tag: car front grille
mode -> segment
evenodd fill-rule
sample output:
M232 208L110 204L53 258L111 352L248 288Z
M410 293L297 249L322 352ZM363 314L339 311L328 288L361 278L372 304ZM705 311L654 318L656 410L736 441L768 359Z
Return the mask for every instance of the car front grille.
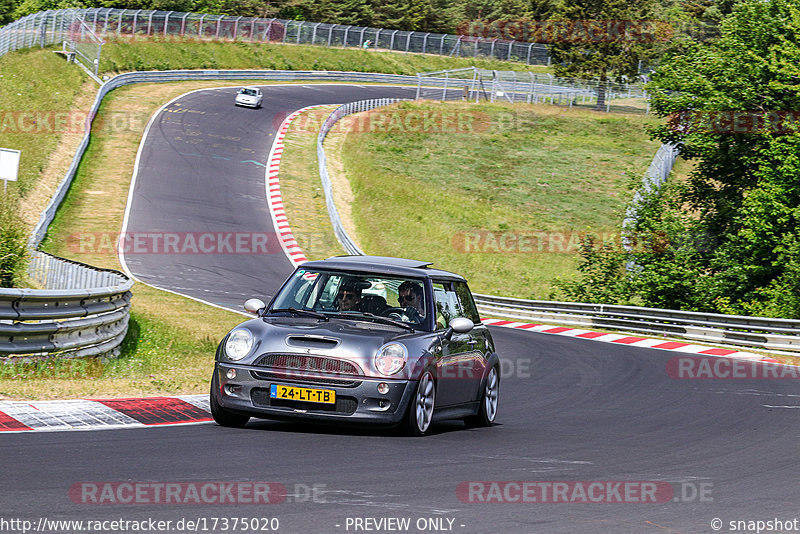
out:
M354 364L350 362L342 360L320 356L297 354L264 354L254 364L253 366L287 370L294 372L313 373L328 375L362 375L360 369Z
M349 415L355 412L358 406L357 398L337 395L335 404L326 404L278 399L271 398L269 389L259 388L254 388L251 392L251 400L255 406L270 407L280 407L294 409L307 410L308 412L331 413L342 415Z
M251 371L252 376L261 380L279 380L283 382L297 382L298 385L307 384L326 385L347 388L355 388L362 384L362 380L357 380L347 377L340 377L324 375L318 375L302 374L290 371L286 372L274 371Z

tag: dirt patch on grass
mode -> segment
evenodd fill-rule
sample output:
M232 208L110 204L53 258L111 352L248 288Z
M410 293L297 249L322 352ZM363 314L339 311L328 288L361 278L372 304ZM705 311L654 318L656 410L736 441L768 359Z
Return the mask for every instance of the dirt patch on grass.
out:
M69 130L62 134L55 149L49 158L44 169L32 190L20 200L19 209L20 215L29 232L33 229L39 220L41 214L49 203L59 184L68 170L77 149L83 137L83 132ZM96 82L90 80L84 83L74 100L73 109L88 114L98 89Z
M343 227L349 236L360 247L356 227L353 218L352 208L355 198L351 185L346 175L341 155L344 142L347 136L346 132L351 131L348 126L353 117L345 117L336 124L326 137L324 145L326 156L328 173L332 186L334 202Z

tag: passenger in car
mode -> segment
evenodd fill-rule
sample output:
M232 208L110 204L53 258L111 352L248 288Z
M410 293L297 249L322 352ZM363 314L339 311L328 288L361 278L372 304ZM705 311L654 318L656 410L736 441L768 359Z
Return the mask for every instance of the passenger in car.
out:
M340 311L360 311L361 295L362 290L356 283L347 283L339 288L336 299L336 305Z

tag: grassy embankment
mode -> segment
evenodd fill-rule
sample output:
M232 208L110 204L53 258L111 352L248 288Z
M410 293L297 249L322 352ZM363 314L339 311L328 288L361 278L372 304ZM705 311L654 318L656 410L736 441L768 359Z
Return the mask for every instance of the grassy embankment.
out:
M553 279L574 275L580 236L588 232L618 241L616 230L631 197L630 184L639 182L659 145L644 136L643 126L654 119L634 114L610 114L545 105L447 104L426 102L398 104L393 110L376 110L359 119L361 127L351 128L343 140L334 138L353 192L352 212L358 243L367 253L416 257L467 275L475 292L539 299L559 298ZM433 117L430 134L402 125L414 123L413 118ZM435 119L440 113L450 114L452 121ZM371 125L373 131L364 133L365 125ZM458 128L459 120L470 128Z
M51 398L199 393L206 390L216 343L227 330L242 319L240 315L216 309L139 284L135 286L130 333L124 345L124 357L113 361L46 361L29 364L0 366L0 398ZM31 229L70 162L82 134L81 124L97 89L82 72L48 50L31 49L0 56L0 109L4 110L0 146L23 150L19 183L10 185L10 195L3 202L14 202ZM99 266L119 268L116 256L109 254L81 254L67 247L68 237L73 233L106 231L120 228L136 150L147 119L164 102L194 88L235 84L214 82L190 82L122 88L108 97L97 119L105 127L95 132L84 162L46 240L45 250ZM487 68L523 68L510 63L405 54L295 46L184 42L113 42L104 46L101 70L109 74L140 69L214 68L326 70L348 70L413 74L417 72L476 65ZM299 180L307 187L306 174L316 175L311 162L305 162ZM284 166L284 181L291 183L292 167ZM322 199L318 187L310 186L311 198ZM31 128L31 115L20 114L33 112L37 125Z

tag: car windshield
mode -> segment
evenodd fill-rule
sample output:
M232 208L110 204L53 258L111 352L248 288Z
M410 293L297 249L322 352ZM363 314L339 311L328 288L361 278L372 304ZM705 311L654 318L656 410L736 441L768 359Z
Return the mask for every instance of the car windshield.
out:
M241 94L249 96L257 96L257 91L254 89L247 88L243 88L240 92Z
M296 310L308 310L324 314L331 317L362 319L390 324L395 321L419 330L431 330L426 312L428 297L424 280L374 274L305 269L301 268L296 271L275 298L268 313L278 313L285 312L292 308Z

